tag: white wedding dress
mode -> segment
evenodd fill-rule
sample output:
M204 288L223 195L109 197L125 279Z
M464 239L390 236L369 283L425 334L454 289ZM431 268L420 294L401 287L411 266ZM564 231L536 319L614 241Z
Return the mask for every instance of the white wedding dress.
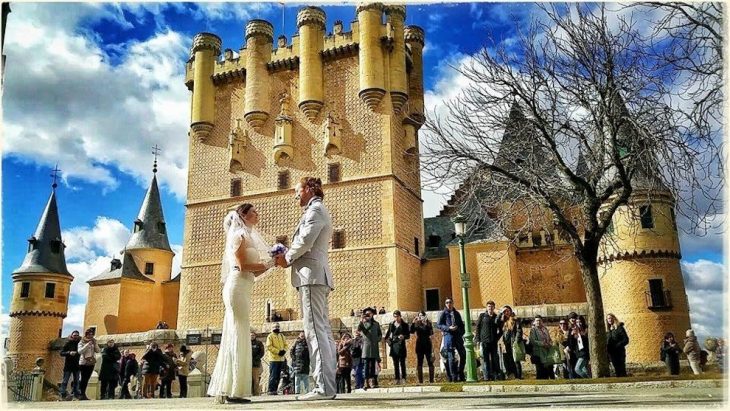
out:
M225 397L233 397L237 398L250 397L252 392L252 348L250 336L250 309L252 292L255 280L253 273L239 270L235 257L236 250L245 242L245 262L249 264L254 263L263 263L270 267L273 263L270 258L263 262L262 245L257 249L252 245L260 245L254 240L259 240L260 236L256 233L252 236L251 229L243 227L236 227L236 221L228 230L222 269L227 270L227 274L221 273L224 284L222 295L225 308L221 341L215 366L208 389L208 395L220 398Z

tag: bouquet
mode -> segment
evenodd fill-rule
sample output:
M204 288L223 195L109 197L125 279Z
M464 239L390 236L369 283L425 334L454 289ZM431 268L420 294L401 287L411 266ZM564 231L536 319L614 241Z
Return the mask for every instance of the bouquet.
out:
M269 252L270 256L274 258L280 255L286 254L288 250L288 248L284 245L280 243L275 243L277 244L274 244Z

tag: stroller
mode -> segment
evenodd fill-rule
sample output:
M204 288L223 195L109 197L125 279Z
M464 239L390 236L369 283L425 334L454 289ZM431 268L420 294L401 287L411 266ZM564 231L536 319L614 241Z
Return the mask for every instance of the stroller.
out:
M280 383L278 389L278 395L290 395L295 393L294 385L294 381L293 381L291 368L286 364L282 369L280 379Z

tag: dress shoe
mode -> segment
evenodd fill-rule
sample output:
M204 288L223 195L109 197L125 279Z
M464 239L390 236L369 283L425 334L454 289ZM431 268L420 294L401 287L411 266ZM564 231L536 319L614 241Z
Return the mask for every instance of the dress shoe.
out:
M306 394L302 395L296 397L296 400L301 401L327 400L335 399L336 395L327 395L327 394L315 391L313 391Z

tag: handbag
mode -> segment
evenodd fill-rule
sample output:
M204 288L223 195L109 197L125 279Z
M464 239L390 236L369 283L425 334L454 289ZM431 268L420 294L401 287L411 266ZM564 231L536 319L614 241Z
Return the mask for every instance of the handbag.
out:
M547 364L545 365L551 365L558 364L562 363L562 361L559 348L555 345L551 345L548 351L547 360Z
M515 362L520 362L524 361L526 352L524 340L520 339L516 339L512 344L513 358Z

